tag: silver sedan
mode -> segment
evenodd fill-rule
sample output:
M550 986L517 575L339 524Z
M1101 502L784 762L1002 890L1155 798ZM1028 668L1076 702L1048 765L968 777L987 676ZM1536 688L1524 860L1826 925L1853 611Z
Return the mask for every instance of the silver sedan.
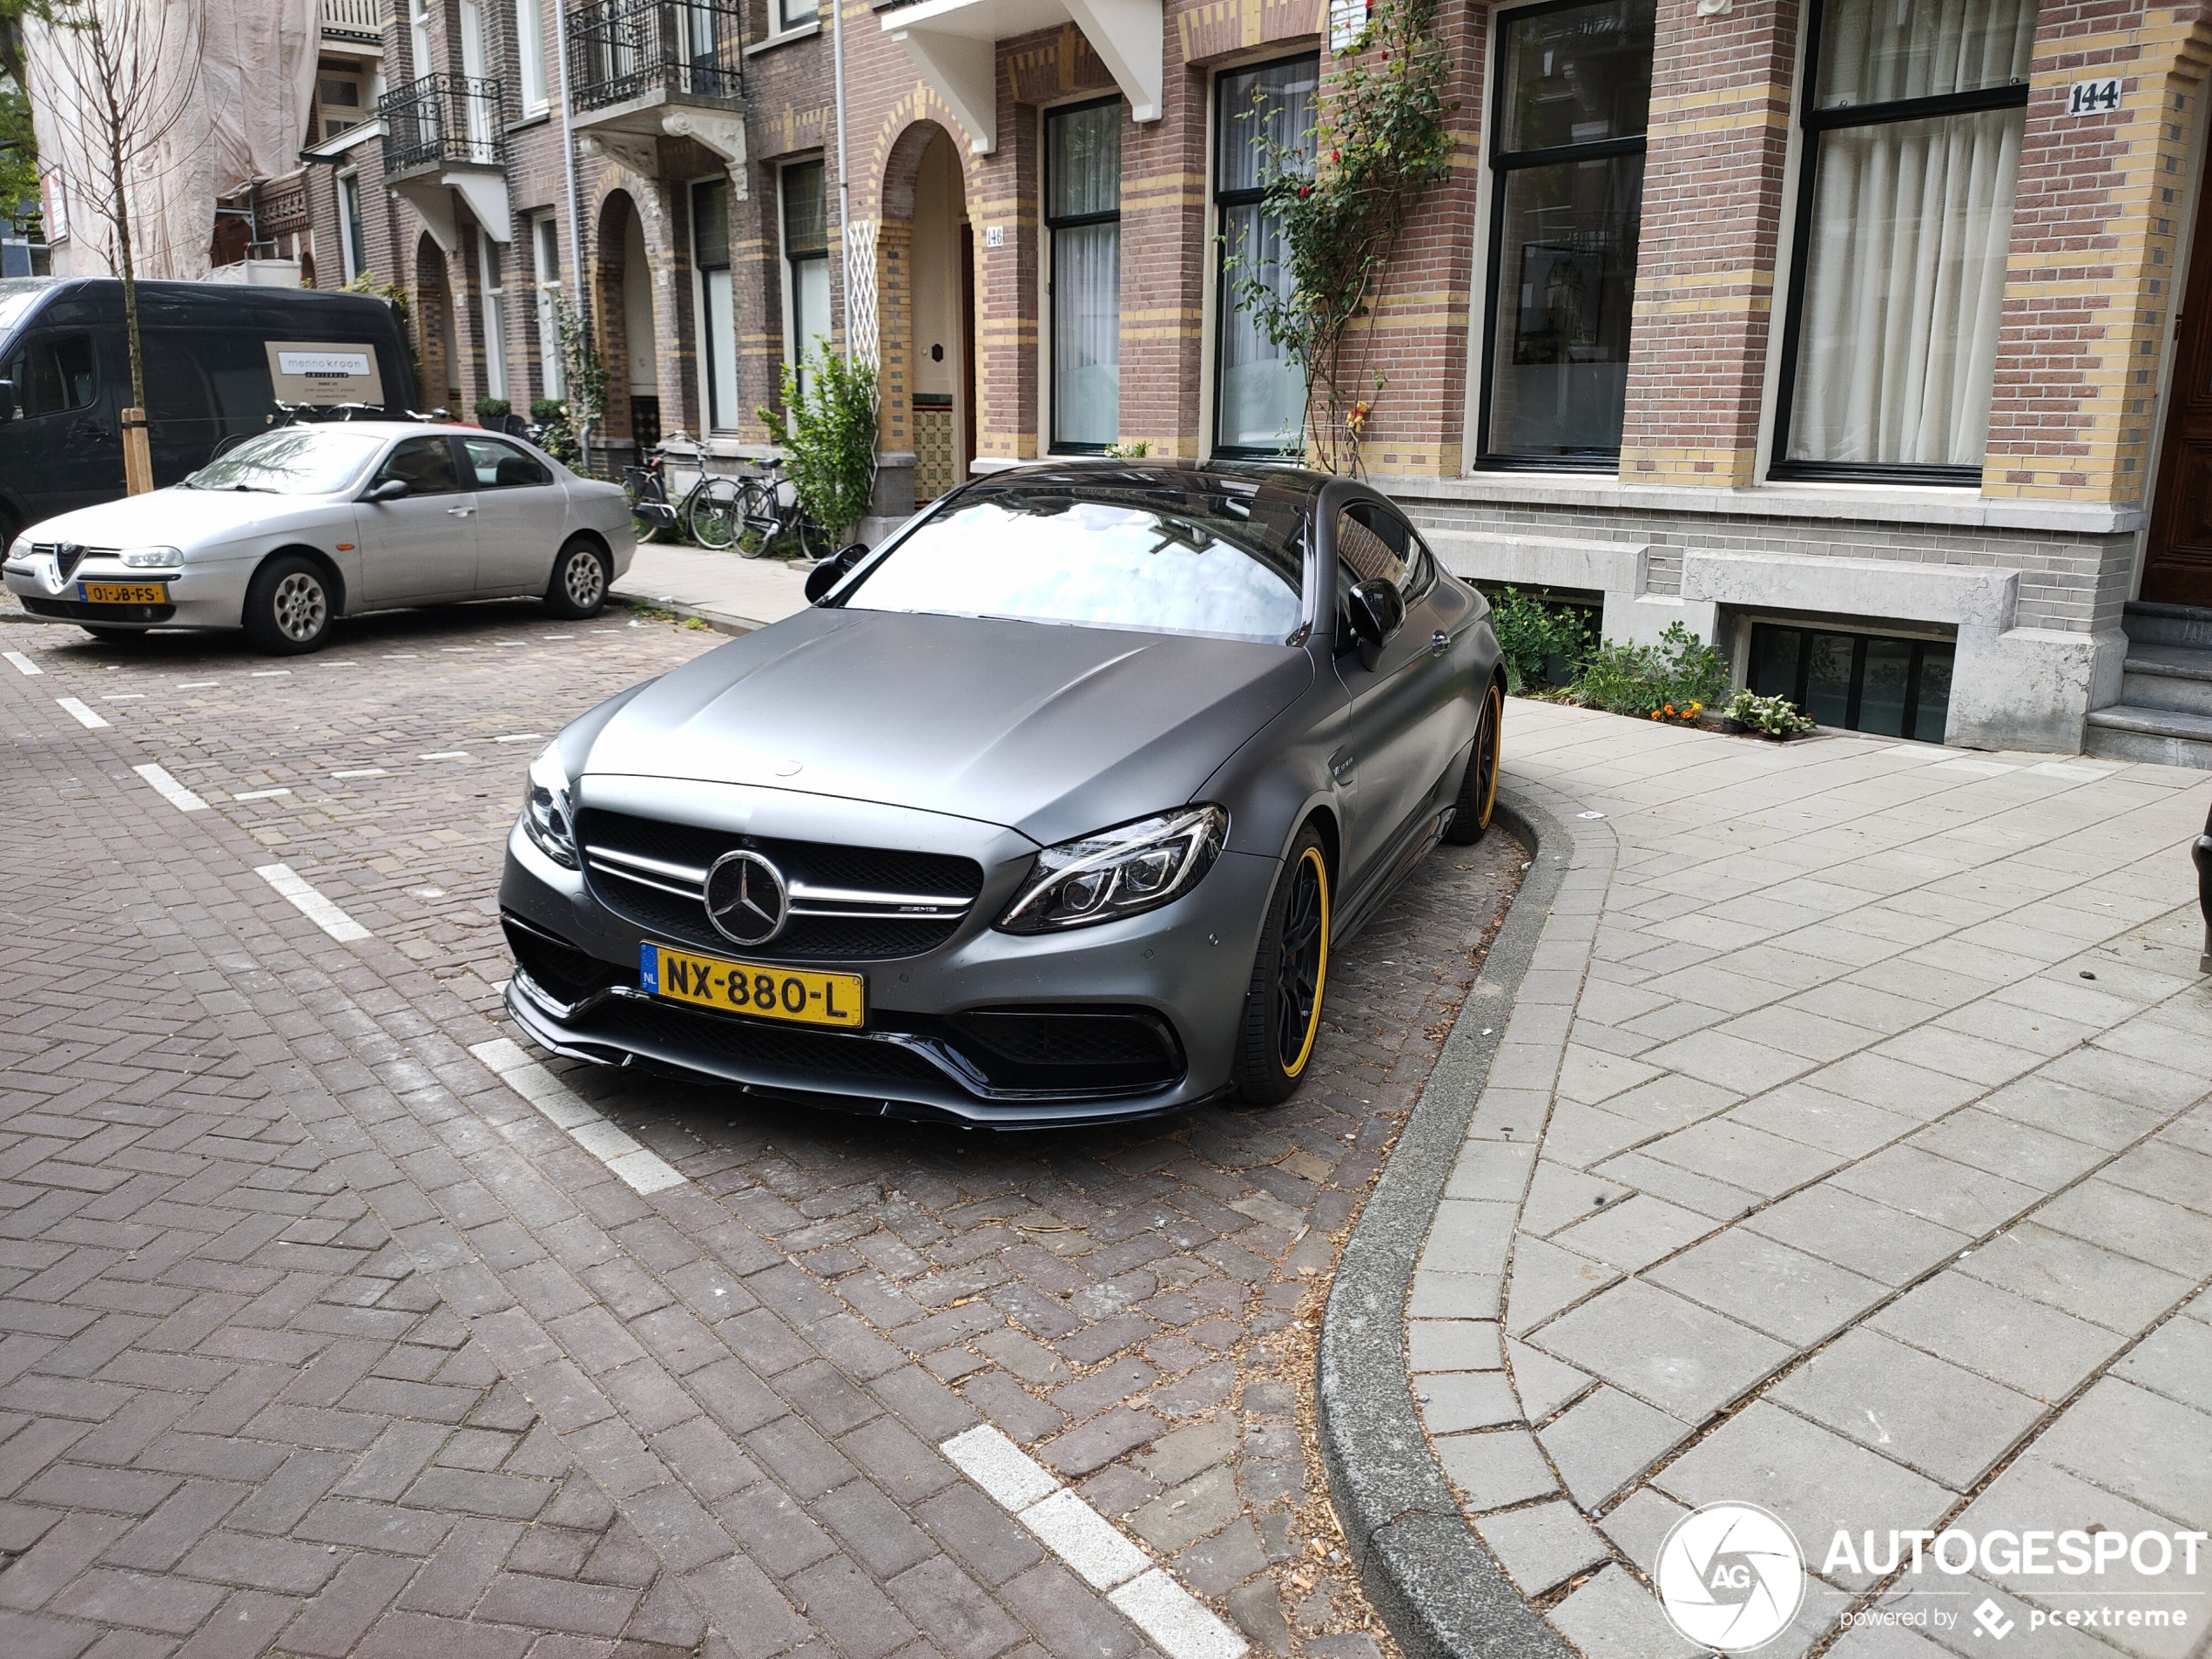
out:
M240 628L261 651L288 655L316 650L338 617L427 604L504 597L538 597L560 618L594 616L634 553L633 520L620 487L581 477L528 443L469 427L353 421L282 428L256 436L172 487L78 510L35 524L9 548L0 575L32 618L75 624L104 638L159 627Z

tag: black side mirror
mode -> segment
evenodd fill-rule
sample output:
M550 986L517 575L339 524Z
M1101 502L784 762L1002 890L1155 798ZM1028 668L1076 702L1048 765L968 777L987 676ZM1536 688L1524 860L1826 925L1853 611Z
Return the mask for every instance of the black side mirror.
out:
M16 386L11 380L0 380L0 422L10 421L21 417L21 410Z
M805 595L810 605L817 604L871 550L863 544L853 543L814 565L806 579Z
M1352 635L1360 648L1363 664L1372 671L1384 645L1403 627L1406 613L1404 600L1394 583L1382 578L1371 578L1354 584L1347 597L1347 612Z
M368 491L362 499L368 502L382 503L400 500L412 494L411 486L405 479L391 478L380 482Z

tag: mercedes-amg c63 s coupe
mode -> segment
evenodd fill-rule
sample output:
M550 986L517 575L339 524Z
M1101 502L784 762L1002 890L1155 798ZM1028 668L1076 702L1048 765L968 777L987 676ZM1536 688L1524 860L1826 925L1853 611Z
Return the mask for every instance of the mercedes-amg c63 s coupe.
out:
M570 725L533 762L501 887L503 926L516 961L506 1006L529 1037L557 1055L724 1081L765 1097L900 1116L1025 1127L1148 1116L1231 1095L1263 1105L1287 1098L1313 1064L1332 956L1436 841L1479 839L1494 809L1504 689L1485 600L1445 570L1390 501L1362 483L1270 464L1079 462L1001 471L951 491L876 550L846 549L809 577L811 607L610 699Z

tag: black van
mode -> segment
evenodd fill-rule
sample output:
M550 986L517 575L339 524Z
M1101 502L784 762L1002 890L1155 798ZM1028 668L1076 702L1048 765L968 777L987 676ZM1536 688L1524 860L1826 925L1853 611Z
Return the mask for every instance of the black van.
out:
M397 310L389 301L368 295L201 283L141 281L138 292L153 482L166 486L206 463L224 437L263 431L276 414L276 402L372 401L398 418L415 402L415 379ZM114 279L0 279L0 550L30 525L57 514L120 496L125 492L118 412L130 404L132 386L121 282Z

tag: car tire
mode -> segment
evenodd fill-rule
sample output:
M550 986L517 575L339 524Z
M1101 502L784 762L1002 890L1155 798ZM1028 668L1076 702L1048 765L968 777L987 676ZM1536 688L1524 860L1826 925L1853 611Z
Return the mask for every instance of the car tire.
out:
M242 622L250 644L266 655L301 655L317 650L326 640L336 612L332 583L322 566L300 555L284 555L266 561L256 572L247 591Z
M1318 831L1309 824L1294 842L1271 896L1239 1028L1232 1082L1245 1102L1264 1106L1281 1103L1298 1089L1318 1045L1325 988L1331 883L1326 853Z
M1494 817L1498 792L1504 693L1502 686L1494 678L1486 688L1476 733L1455 804L1455 813L1443 838L1450 845L1468 846L1482 840Z
M583 620L596 617L604 606L612 578L605 554L588 540L577 536L564 545L557 556L544 598L547 609L554 617L564 620Z

